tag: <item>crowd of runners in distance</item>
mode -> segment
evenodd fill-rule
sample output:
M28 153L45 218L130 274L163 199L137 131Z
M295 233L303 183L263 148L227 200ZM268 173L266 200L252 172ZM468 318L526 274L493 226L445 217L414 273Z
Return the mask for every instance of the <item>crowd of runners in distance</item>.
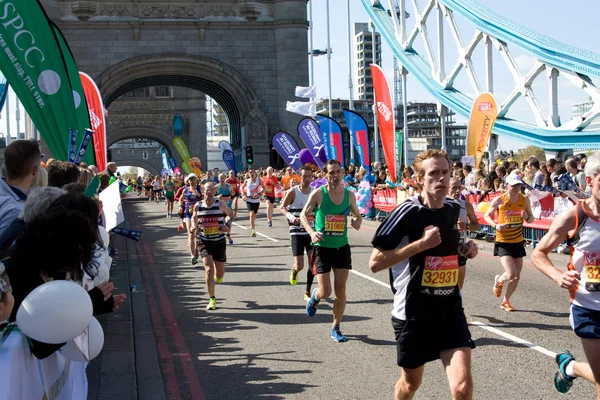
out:
M177 202L181 224L179 228L187 232L191 264L203 261L210 300L207 309L216 309L215 284L223 282L226 259L226 243L232 244L231 221L237 217L239 199L244 200L249 214L250 236L256 237L256 216L262 203L266 204L267 227L271 227L276 205L288 222L293 261L289 282L294 286L298 283L300 271L307 267L305 294L307 316L315 316L321 300L334 296L331 336L336 342L348 341L340 330L346 303L346 283L352 264L351 248L348 238L348 225L358 231L365 216L359 213L354 192L348 189L367 179L374 191L397 186L414 188L415 194L394 209L378 228L372 240L373 251L368 264L372 272L388 270L392 289L395 294L392 321L397 343L397 361L402 371L395 389L395 399L412 399L421 384L425 363L440 359L444 365L453 399L472 399L471 350L475 348L463 309L461 291L466 275L467 260L477 257L478 248L467 233L479 231L479 222L473 207L463 196L473 186L469 176L473 170L451 161L443 150L428 150L418 155L412 167L404 168L403 181L396 186L391 183L385 166L376 165L372 173L350 167L347 171L335 160L328 161L321 172L304 165L299 171L251 168L239 174L210 171L200 177L190 173L184 179L151 177L137 180L138 196L144 189L149 201L158 201L165 195L168 219L172 217L173 204ZM576 377L581 377L595 384L600 397L600 151L576 164L577 171L567 171L590 196L559 214L531 257L534 266L571 294L571 327L580 339L588 362L577 362L570 352L557 353L554 385L559 392L567 393ZM524 167L530 171L522 172L508 161L493 168L489 176L482 175L475 182L491 177L497 195L483 218L496 232L494 255L498 256L504 272L496 275L491 285L493 295L501 298L500 307L509 312L514 311L510 300L517 287L526 254L522 225L533 220L531 205L525 191L525 180L536 180L540 170L537 160L530 158ZM572 257L567 269L553 264L547 255L564 241L570 246ZM313 183L326 177L321 186ZM317 288L311 290L316 276Z

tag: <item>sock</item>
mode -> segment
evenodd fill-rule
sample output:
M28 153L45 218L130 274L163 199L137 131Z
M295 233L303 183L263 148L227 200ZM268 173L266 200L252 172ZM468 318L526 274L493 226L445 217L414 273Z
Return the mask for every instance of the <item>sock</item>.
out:
M565 369L565 371L568 377L572 378L576 378L576 376L574 372L574 368L575 360L571 360L567 365Z
M332 330L339 332L340 332L340 328L339 324L335 324L333 325L332 326Z
M210 299L212 299L216 300L215 296L211 296Z
M314 280L314 276L312 271L312 267L309 267L307 270L307 276L306 291L307 293L311 293L311 287Z

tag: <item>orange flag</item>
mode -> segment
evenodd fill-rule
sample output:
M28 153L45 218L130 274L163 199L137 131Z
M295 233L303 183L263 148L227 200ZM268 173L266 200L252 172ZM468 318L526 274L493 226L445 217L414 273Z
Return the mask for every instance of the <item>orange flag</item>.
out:
M82 72L79 72L89 111L91 127L94 132L93 138L94 150L98 171L103 171L106 169L107 159L106 133L105 110L100 92L93 79L88 75Z
M482 93L475 101L472 108L469 121L467 140L467 155L474 156L474 168L478 168L487 145L491 136L493 127L497 117L498 111L495 99L491 93Z
M370 64L372 76L380 135L386 163L389 170L389 174L393 182L396 183L396 171L397 165L395 141L395 124L394 111L388 81L381 67L375 64Z

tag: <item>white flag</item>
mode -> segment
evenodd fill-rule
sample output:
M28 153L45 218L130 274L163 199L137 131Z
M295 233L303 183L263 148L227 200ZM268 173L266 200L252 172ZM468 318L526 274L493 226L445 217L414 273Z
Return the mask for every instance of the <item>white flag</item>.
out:
M300 86L296 86L295 93L296 97L307 98L314 99L316 96L316 88L313 84L313 86L304 87Z
M316 102L312 101L306 102L291 102L287 101L286 108L287 111L306 116L316 117Z

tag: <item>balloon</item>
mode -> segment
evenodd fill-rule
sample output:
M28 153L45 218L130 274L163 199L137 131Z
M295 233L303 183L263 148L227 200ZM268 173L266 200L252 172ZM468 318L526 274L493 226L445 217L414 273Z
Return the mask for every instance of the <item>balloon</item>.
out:
M371 208L373 207L373 203L374 202L370 201L368 202L367 203L367 208Z
M482 202L477 205L478 210L481 212L487 212L489 208L490 204L487 202Z
M109 181L109 185L110 185L115 182L116 178L113 176L112 175Z
M64 357L72 361L79 362L84 362L89 361L97 357L103 348L104 340L104 335L102 327L96 318L93 316L88 327L88 335L83 339L88 341L88 348L89 360L85 359L81 351L73 340L68 341L60 350L60 351Z
M110 239L109 235L107 231L104 227L100 226L98 226L99 235L103 246L102 247L106 248L108 247L110 243Z
M300 160L303 164L314 163L314 159L311 153L308 149L303 149L299 151Z
M92 317L93 309L89 294L79 285L71 281L57 280L42 284L29 293L23 301L17 312L16 322L20 330L27 336L33 339L44 343L55 344L63 343L73 339L81 334L89 324Z

